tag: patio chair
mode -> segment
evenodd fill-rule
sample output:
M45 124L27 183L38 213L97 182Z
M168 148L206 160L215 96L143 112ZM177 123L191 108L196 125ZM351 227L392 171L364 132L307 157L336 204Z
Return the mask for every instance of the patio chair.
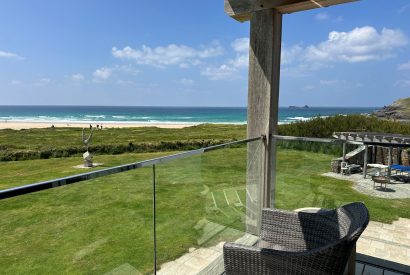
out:
M357 240L366 227L369 221L369 213L364 203L351 203L340 208L323 212L313 213L286 211L274 209L263 209L260 239L256 245L249 246L233 243L225 243L223 250L225 270L227 275L234 274L343 274L350 255Z
M348 172L348 163L346 162L341 162L341 174L347 174Z

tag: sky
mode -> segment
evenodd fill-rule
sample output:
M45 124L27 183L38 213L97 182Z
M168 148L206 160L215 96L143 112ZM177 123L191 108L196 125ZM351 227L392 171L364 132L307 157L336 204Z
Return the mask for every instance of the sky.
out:
M190 0L158 1L126 0L119 1L109 0L57 0L0 0L0 105L113 105L138 106L247 106L247 96L249 23L239 23L224 13L223 0L194 1ZM410 0L363 0L358 2L284 15L283 20L282 53L280 91L280 105L341 106L384 106L399 98L410 96Z

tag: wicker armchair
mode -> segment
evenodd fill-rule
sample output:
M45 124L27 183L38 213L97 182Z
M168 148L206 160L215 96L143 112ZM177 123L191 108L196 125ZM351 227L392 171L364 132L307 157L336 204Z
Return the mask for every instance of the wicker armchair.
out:
M350 255L357 240L366 227L369 221L369 213L364 203L351 203L337 209L316 213L297 212L272 209L263 209L260 241L254 246L248 246L232 243L226 243L223 248L225 271L227 275L235 274L343 274Z

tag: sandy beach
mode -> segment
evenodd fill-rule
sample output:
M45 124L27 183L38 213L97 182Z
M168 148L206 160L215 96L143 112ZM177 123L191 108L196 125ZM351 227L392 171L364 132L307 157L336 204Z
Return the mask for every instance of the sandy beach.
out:
M14 122L8 121L2 121L0 124L0 129L13 129L18 130L22 129L43 128L49 128L53 125L57 127L88 128L90 125L90 123L70 122L20 122L12 121ZM163 128L178 129L195 125L193 124L161 124L127 123L103 123L103 128L122 128L145 127L154 127ZM95 127L97 126L97 123L93 123L92 126Z

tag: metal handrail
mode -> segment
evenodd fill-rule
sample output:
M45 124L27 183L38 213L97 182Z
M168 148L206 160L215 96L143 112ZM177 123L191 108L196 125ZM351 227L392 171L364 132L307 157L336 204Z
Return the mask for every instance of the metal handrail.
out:
M0 200L21 195L58 187L88 180L110 175L145 167L167 162L178 159L184 158L195 155L199 155L211 151L216 150L235 145L243 144L262 139L262 137L253 138L230 142L218 145L211 146L198 149L156 158L123 165L108 168L90 172L75 175L31 184L0 190Z
M272 138L277 140L296 141L315 142L327 143L338 144L349 143L347 144L361 145L364 143L362 142L346 140L334 139L322 138L306 137L286 136L277 135L273 135Z

